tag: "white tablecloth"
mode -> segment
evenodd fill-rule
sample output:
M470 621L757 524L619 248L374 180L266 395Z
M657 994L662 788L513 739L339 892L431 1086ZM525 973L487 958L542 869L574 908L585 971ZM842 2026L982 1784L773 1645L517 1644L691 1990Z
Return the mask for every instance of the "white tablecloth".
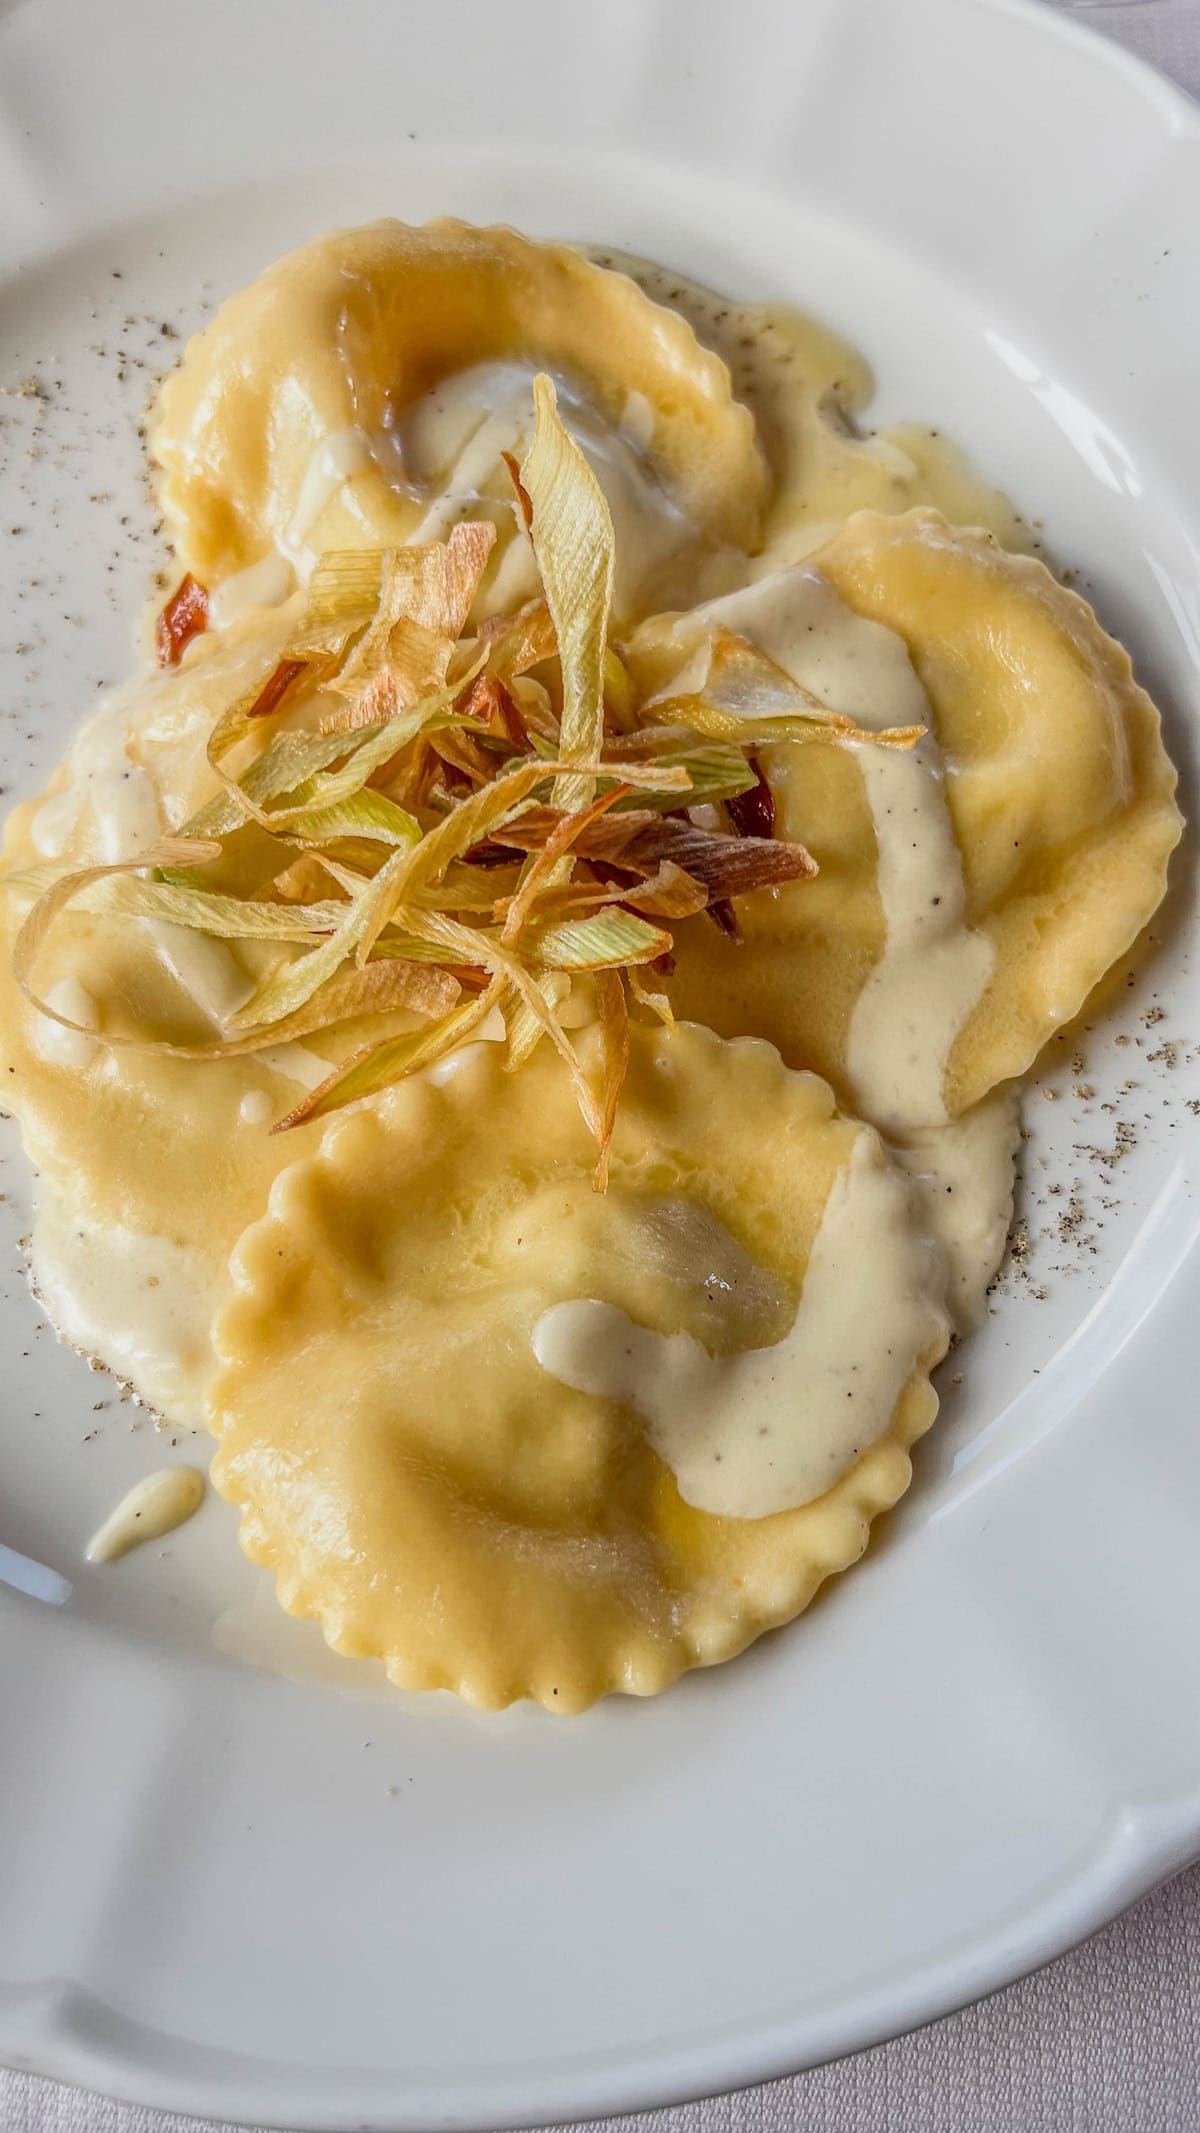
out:
M905 2038L820 2070L701 2104L606 2122L606 2133L883 2133L1200 2133L1200 1870L1198 1865L1161 1889L1079 1949L1007 1991ZM0 2069L0 2133L206 2133L200 2120L164 2116ZM1200 97L1200 0L1080 0L1075 12L1135 50Z

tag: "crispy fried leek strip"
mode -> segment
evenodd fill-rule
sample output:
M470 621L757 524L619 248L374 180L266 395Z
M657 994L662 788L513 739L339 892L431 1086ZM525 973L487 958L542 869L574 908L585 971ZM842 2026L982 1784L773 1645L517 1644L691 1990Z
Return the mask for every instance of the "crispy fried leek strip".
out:
M291 793L307 780L347 754L349 746L343 733L331 735L322 732L286 731L277 734L241 777L237 795L224 788L195 813L178 833L185 838L219 838L238 828L257 807L282 794ZM359 734L362 742L383 728L379 726ZM254 803L248 810L242 800Z
M604 970L596 978L596 997L602 1040L602 1079L597 1163L593 1178L593 1190L600 1195L607 1190L611 1146L621 1092L628 1068L630 1050L628 1005L623 976L619 970Z
M780 840L735 836L705 829L677 816L659 816L644 810L621 814L616 807L600 821L586 825L575 844L578 854L650 879L666 861L682 869L705 889L709 900L748 893L755 889L813 877L818 867L805 847ZM528 851L539 850L555 832L558 816L552 807L531 807L512 822L499 824L490 834L496 846Z
M209 766L235 806L241 808L241 814L263 819L261 811L227 767L225 759L262 723L278 715L286 704L293 682L302 675L309 686L328 677L333 670L334 658L330 653L301 662L287 655L275 662L267 676L253 683L218 716L208 740L206 752Z
M302 675L309 687L327 681L341 702L324 723L324 731L352 733L370 727L388 728L397 752L428 719L450 704L472 675L460 676L448 695L445 677L495 538L491 522L456 526L448 542L360 556L328 557L316 572L297 635L266 675L261 676L216 720L208 745L208 761L233 804L266 824L261 798L230 772L225 759L260 720L278 715ZM355 787L324 796L324 805Z
M233 745L234 726L241 714L237 705L219 721L209 744L209 760L236 805L266 829L275 830L289 826L310 811L329 807L360 792L370 778L437 717L450 711L461 687L454 682L380 723L338 735L342 746L335 753L347 758L339 767L314 772L280 795L273 806L260 802L249 789L249 778L243 783L224 770L220 751Z
M13 971L23 994L38 1011L67 1029L77 1030L83 1027L53 1008L37 993L32 977L47 934L64 910L80 895L105 882L160 867L190 867L219 856L220 844L173 838L162 839L143 854L131 860L88 867L65 875L39 897L26 917L16 937L13 952Z
M595 1137L600 1133L600 1114L577 1054L556 1016L556 994L542 985L502 939L463 927L436 914L404 911L399 914L401 925L432 942L441 942L449 953L470 954L473 950L496 979L503 979L543 1034L549 1037L570 1071L585 1124Z
M365 962L373 946L398 905L439 880L452 861L503 826L513 813L548 775L541 761L530 763L497 779L492 785L466 799L424 837L420 843L393 872L356 944L359 963Z
M553 970L534 981L537 989L533 996L524 986L513 985L505 1006L508 1047L506 1067L513 1071L532 1053L543 1035L549 1035L571 1067L585 1120L598 1135L603 1130L583 1084L576 1054L556 1020L556 1011L569 988ZM542 848L526 870L517 893L506 901L502 938L505 945L517 945L541 892L554 889L563 861L591 824L624 795L626 788L620 784L573 814L564 814Z
M668 689L649 699L643 709L659 723L681 725L713 741L731 741L743 747L774 741L824 740L838 742L856 740L881 746L911 747L923 736L923 726L865 730L846 714L831 709L752 643L722 626L715 627Z
M526 967L503 938L405 903L393 907L394 920L409 939L425 942L464 965L474 962L491 972L491 982L477 1000L453 1011L438 1029L364 1050L326 1081L273 1130L281 1130L344 1106L432 1063L469 1036L510 987L534 1031L550 1038L572 1075L584 1120L600 1147L597 1189L603 1190L611 1123L606 1130L606 1103L611 1102L613 1120L623 1069L606 1068L605 1097L599 1105L556 1012L563 996L561 983L547 984ZM670 936L632 913L614 910L592 919L548 928L530 943L536 962L553 974L564 970L612 972L633 960L650 962L670 948ZM510 1024L510 1055L527 1056L527 1045L519 1050ZM605 1010L616 1024L617 1014L610 989ZM359 921L348 918L345 939ZM611 1053L613 1060L624 1055L619 1043ZM313 955L333 954L333 943ZM398 944L387 943L393 953L403 952Z
M238 1033L267 1028L302 1007L358 947L379 906L387 899L393 881L401 877L410 857L409 847L402 847L391 855L383 868L356 897L339 906L339 920L334 930L307 954L271 973L230 1019L229 1028ZM363 955L357 965L361 969L368 959Z
M305 593L302 617L291 650L297 657L310 650L327 647L331 631L344 643L348 636L371 621L379 608L384 553L379 550L330 550L322 554L314 568Z
M801 707L793 713L754 717L731 713L713 704L705 695L695 695L663 700L655 705L655 710L704 737L716 741L733 741L744 747L755 747L774 742L822 741L844 744L848 739L870 745L908 749L921 739L926 729L918 725L866 731L837 713L817 720Z
M385 551L380 563L378 604L374 619L347 662L342 675L343 685L359 675L368 678L385 662L394 645L394 633L398 626L422 631L432 640L447 640L451 649L464 632L467 618L495 540L495 528L490 521L456 524L445 543L437 542Z
M655 917L676 920L697 914L706 907L710 897L703 884L674 861L662 860L655 874L620 891L607 892L615 899L619 896L633 909Z
M480 995L462 1001L428 1030L398 1036L379 1045L365 1046L337 1069L271 1129L276 1132L284 1131L377 1093L448 1055L475 1032L499 999L505 981L497 977Z
M511 1072L516 1071L538 1046L544 1033L544 1024L539 1014L533 1013L519 997L508 1005L505 1016L507 1044L505 1070ZM535 976L535 982L550 1013L556 1015L570 993L571 981L567 973L555 971Z
M620 969L654 962L671 948L671 935L637 914L616 906L589 917L530 929L530 949L537 963L548 969L565 970L574 974Z
M590 878L577 876L572 882L549 889L538 900L538 918L545 922L592 915L608 904L621 904L655 917L673 919L699 914L710 901L706 890L672 862L663 861L654 875L628 880L619 878L606 888L593 867ZM498 897L492 907L492 916L502 924L513 898L509 895ZM604 868L604 874L621 874L619 869Z
M50 1006L36 991L32 974L49 930L69 904L103 916L156 919L202 931L212 938L311 941L339 923L348 906L337 902L304 906L236 899L184 890L145 877L155 866L195 866L218 855L220 847L168 838L134 860L74 871L43 887L44 868L5 878L4 888L11 893L27 889L38 896L13 945L13 967L22 990L35 1008L64 1027L97 1035ZM456 979L439 970L408 971L395 964L362 972L350 972L306 993L272 1021L269 1042L311 1033L354 1016L402 1007L433 1016L452 1006L461 988ZM194 1047L112 1033L104 1036L105 1043L196 1059L233 1056L259 1048L268 1040L259 1034L242 1044L235 1033L216 1046Z
M479 628L479 641L488 647L488 673L499 681L507 682L524 675L532 668L554 657L557 651L557 640L553 618L546 598L537 598L527 603L510 617L489 617Z
M605 724L620 735L630 734L636 729L638 722L634 689L632 679L617 649L609 644L605 650L603 688Z
M431 936L400 908L439 881L452 861L504 823L549 772L540 761L529 763L469 799L419 841L401 843L361 893L339 908L334 931L307 955L271 974L231 1020L230 1027L240 1032L265 1027L300 1008L353 952L359 969L363 968L386 926L394 920L417 939ZM479 961L492 968L483 952L472 956L465 928L454 927L457 961ZM680 774L670 766L658 774L667 780ZM512 971L509 978L519 987L520 980Z
M349 665L330 682L330 697L341 701L326 709L321 720L323 731L350 730L372 723L396 709L408 708L446 683L456 640L404 616L393 624L371 669L355 674Z
M139 874L86 870L93 878L86 881L80 871L70 874L52 863L6 877L3 886L7 892L42 899L59 886L67 886L72 894L55 908L54 918L67 900L89 915L156 920L198 931L218 939L256 939L305 942L333 931L344 913L344 903L332 900L309 903L246 899L177 886L174 882L150 880ZM143 868L145 860L127 863Z
M607 501L583 454L558 419L555 388L550 377L539 373L533 384L535 419L533 439L521 465L519 488L531 511L529 531L555 629L562 676L562 706L559 754L567 764L582 763L600 756L603 734L605 652L614 573L614 534ZM566 812L586 804L593 788L585 773L565 772L555 786L555 803Z
M220 939L277 943L277 958L215 1043L200 1048L103 1033L100 1040L204 1059L241 1056L360 1017L402 1011L427 1023L362 1046L278 1124L277 1131L329 1114L445 1057L500 1010L511 1071L546 1039L563 1059L597 1150L595 1189L603 1191L627 1059L630 1002L672 1024L670 1003L643 974L672 968L672 926L701 912L736 933L736 897L810 877L817 868L804 848L775 838L768 790L752 753L765 741L813 739L910 747L920 728L867 733L820 701L742 637L712 628L667 690L639 705L628 667L608 639L614 563L612 518L587 460L561 424L551 379L537 377L532 444L512 475L544 589L511 617L470 620L495 537L491 522L458 524L445 540L397 550L327 554L295 601L295 627L280 652L277 636L235 701L217 705L207 751L219 789L178 834L133 861L66 874L43 866L9 879L9 891L36 899L17 938L17 974L27 997L53 1020L77 1027L38 998L32 976L47 931L69 906L116 921L169 921ZM601 1036L599 1084L589 1081L564 1021L576 979L593 999ZM685 809L710 809L703 827Z
M630 968L627 974L630 994L637 1004L654 1014L667 1028L673 1030L676 1026L676 1019L668 996L646 987L637 968Z
M422 837L421 826L414 816L382 792L365 789L332 804L301 811L292 816L287 825L288 838L304 845L319 847L340 839L360 839L408 849L415 847Z
M687 802L689 807L733 800L753 790L758 779L742 748L730 745L691 747L672 729L673 744L647 753L655 765L675 765L685 770L690 780ZM675 799L653 792L645 785L635 783L628 797L620 802L622 808L673 808L679 804ZM621 735L622 754L632 756L634 752L629 743L641 737Z
M527 761L462 801L438 824L428 832L391 875L373 910L371 919L359 937L356 951L360 964L366 961L377 939L401 902L408 902L441 880L451 863L485 840L494 839L523 807L538 785L553 776L558 780L563 770L560 762ZM687 775L674 765L651 771L639 765L640 776L659 780L659 789L681 793L687 790ZM618 785L627 782L628 765L591 762L585 768L590 780L601 775Z
M435 1020L453 1008L463 988L452 972L408 960L371 963L363 972L352 967L340 971L314 994L304 1006L271 1026L269 1030L240 1038L230 1037L214 1048L187 1048L165 1044L155 1048L196 1059L252 1055L257 1051L321 1033L345 1021L404 1010Z
M542 848L532 859L516 894L509 902L501 936L507 946L517 943L530 916L539 893L546 886L558 863L608 808L624 796L629 788L618 785L574 813L564 813Z

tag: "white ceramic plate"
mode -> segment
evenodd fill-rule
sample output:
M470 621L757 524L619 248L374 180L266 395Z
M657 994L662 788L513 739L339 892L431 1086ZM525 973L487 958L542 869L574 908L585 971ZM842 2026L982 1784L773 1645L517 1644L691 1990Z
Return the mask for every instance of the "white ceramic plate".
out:
M0 1542L67 1578L41 1599L0 1584L0 2059L130 2097L213 2115L327 2128L497 2124L602 2112L748 2081L870 2043L1000 1984L1093 1928L1200 1844L1200 1435L1195 1426L1197 991L1188 963L1195 857L1183 849L1153 955L1101 1028L1061 1045L1027 1111L1027 1276L1010 1274L919 1459L917 1485L861 1567L794 1629L648 1706L616 1702L569 1723L527 1709L484 1720L446 1699L405 1700L325 1653L313 1628L283 1621L216 1501L172 1541L100 1573L81 1568L81 1543L119 1489L162 1456L146 1425L41 1329L17 1269L26 1173L14 1139L5 1149ZM844 328L878 363L880 413L938 421L1014 492L1135 652L1193 794L1198 680L1200 125L1168 86L1045 12L996 0L621 0L398 5L36 0L0 20L0 570L0 780L26 791L50 766L98 679L116 676L156 555L134 431L151 378L215 298L319 227L394 210L413 220L444 210L633 247L732 291L792 297Z

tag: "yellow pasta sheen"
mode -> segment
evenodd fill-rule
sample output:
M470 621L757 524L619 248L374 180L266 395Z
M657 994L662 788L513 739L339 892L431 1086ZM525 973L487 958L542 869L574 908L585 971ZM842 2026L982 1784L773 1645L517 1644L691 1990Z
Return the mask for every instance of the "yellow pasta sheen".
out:
M89 781L70 757L52 775L45 793L18 806L7 819L0 875L0 1063L7 1107L19 1117L29 1154L38 1167L66 1183L76 1204L95 1221L161 1237L201 1253L215 1290L224 1285L229 1254L241 1231L261 1210L272 1178L318 1130L277 1138L241 1115L243 1097L265 1098L271 1119L284 1115L302 1094L296 1081L254 1056L201 1062L99 1043L83 1066L45 1055L47 1021L22 994L13 971L12 945L32 899L5 889L2 876L46 863L33 838L39 812L72 785L84 797L58 863L84 866L104 856ZM246 627L219 638L199 638L180 667L139 679L105 715L120 723L111 776L121 778L123 766L148 780L160 831L175 830L218 789L204 750L216 709L271 672L295 617L258 613ZM116 923L68 910L51 931L34 974L42 997L65 979L79 980L102 1009L102 1028L182 1044L217 1044L215 1021L159 954L154 933L140 924ZM206 943L173 928L175 949L199 948L209 984L248 987L256 962L255 943ZM334 1057L369 1035L407 1025L404 1017L373 1017L320 1037L315 1046Z
M539 1370L529 1341L534 1323L553 1302L598 1295L658 1331L702 1331L703 1286L672 1281L635 1243L638 1208L665 1194L706 1208L795 1300L830 1189L865 1128L839 1117L823 1082L787 1071L770 1048L682 1026L673 1034L636 1029L606 1200L591 1193L594 1154L560 1063L545 1046L516 1076L505 1076L492 1047L473 1047L444 1082L412 1081L329 1127L318 1151L276 1180L267 1213L241 1240L233 1261L235 1293L215 1325L220 1362L211 1400L216 1486L241 1507L245 1551L274 1572L284 1608L319 1620L329 1643L345 1654L383 1658L393 1681L410 1688L446 1687L484 1708L531 1696L555 1711L577 1711L608 1691L654 1694L688 1667L721 1661L804 1608L823 1579L861 1556L873 1516L896 1501L910 1481L909 1449L937 1410L925 1356L901 1395L887 1431L819 1501L760 1520L723 1519L688 1507L629 1410L566 1388ZM780 1337L786 1327L729 1324L724 1337L734 1347Z
M1075 1016L1102 977L1133 943L1163 898L1169 856L1181 834L1175 772L1162 743L1159 713L1134 678L1128 654L1100 626L1091 608L1032 558L1007 554L988 534L951 527L932 509L896 516L860 511L811 561L853 611L898 633L925 690L945 769L945 794L962 863L968 925L990 935L995 953L991 978L952 1046L942 1091L948 1114L957 1117L997 1085L1026 1070L1055 1030ZM807 742L763 750L777 804L777 833L806 844L822 869L817 879L738 904L744 940L732 944L704 920L689 920L676 932L677 970L669 987L678 1013L702 1019L726 1035L752 1034L771 1039L791 1065L815 1068L845 1094L848 1035L855 1004L884 947L885 923L876 881L876 837L856 750Z
M407 407L455 372L485 362L520 359L555 372L580 387L614 429L622 423L629 393L643 395L650 422L646 458L705 537L745 549L757 542L768 482L751 415L732 395L728 370L678 314L651 301L627 276L600 268L564 246L535 243L506 228L479 229L448 219L417 228L387 219L358 229L327 234L283 259L223 305L212 323L189 343L181 369L165 381L150 432L168 528L181 560L208 584L263 557L285 536L316 449L351 426L380 436ZM400 543L410 538L423 509L379 467L368 467L338 489L305 536L314 549Z

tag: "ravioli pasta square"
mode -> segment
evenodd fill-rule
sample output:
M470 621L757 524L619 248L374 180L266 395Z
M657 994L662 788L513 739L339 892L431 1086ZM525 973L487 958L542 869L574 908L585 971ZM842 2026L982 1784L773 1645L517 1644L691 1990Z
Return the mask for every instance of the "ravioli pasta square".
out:
M909 1481L909 1450L937 1407L928 1374L948 1338L936 1252L912 1220L904 1182L871 1130L840 1118L820 1080L787 1071L771 1048L682 1026L674 1033L636 1032L605 1197L593 1194L587 1136L556 1058L544 1047L517 1076L505 1076L494 1046L468 1048L438 1086L414 1081L329 1128L317 1154L280 1175L266 1215L237 1246L234 1295L216 1324L221 1366L211 1393L216 1485L242 1507L242 1545L273 1572L285 1608L317 1617L337 1650L381 1659L404 1687L447 1687L488 1708L525 1695L570 1711L613 1689L653 1694L687 1667L725 1658L804 1607L820 1582L861 1555L871 1517L894 1502ZM792 1431L796 1382L808 1380L809 1432ZM626 1375L622 1352L636 1341L639 1367Z
M1009 555L988 535L951 527L928 509L893 517L859 512L801 568L768 576L687 616L645 622L630 647L635 670L669 696L670 677L715 628L738 628L798 682L871 726L911 719L927 729L912 751L851 747L814 755L768 742L766 764L782 831L811 849L821 870L816 881L749 908L736 946L705 925L681 928L671 994L682 1014L702 1014L723 1032L767 1035L790 1061L818 1066L852 1107L899 1135L958 1116L997 1086L1026 1071L1056 1029L1073 1019L1107 970L1127 951L1160 903L1180 822L1157 710L1134 679L1127 653L1101 630L1091 609L1033 558Z
M1023 1075L1148 924L1181 826L1157 711L1091 610L1030 555L1020 514L933 430L867 431L868 366L824 327L783 308L728 302L659 267L461 224L383 221L307 244L225 303L160 389L149 438L178 581L153 630L157 664L100 701L42 794L12 810L0 873L0 1066L40 1180L32 1282L60 1337L120 1375L170 1425L210 1429L215 1485L239 1507L242 1546L339 1652L379 1657L399 1685L447 1688L489 1710L523 1696L565 1713L614 1691L650 1695L798 1614L907 1487L946 1345L979 1324L1010 1226ZM204 1479L191 1464L146 1473L90 1545L104 1565L196 1509Z

